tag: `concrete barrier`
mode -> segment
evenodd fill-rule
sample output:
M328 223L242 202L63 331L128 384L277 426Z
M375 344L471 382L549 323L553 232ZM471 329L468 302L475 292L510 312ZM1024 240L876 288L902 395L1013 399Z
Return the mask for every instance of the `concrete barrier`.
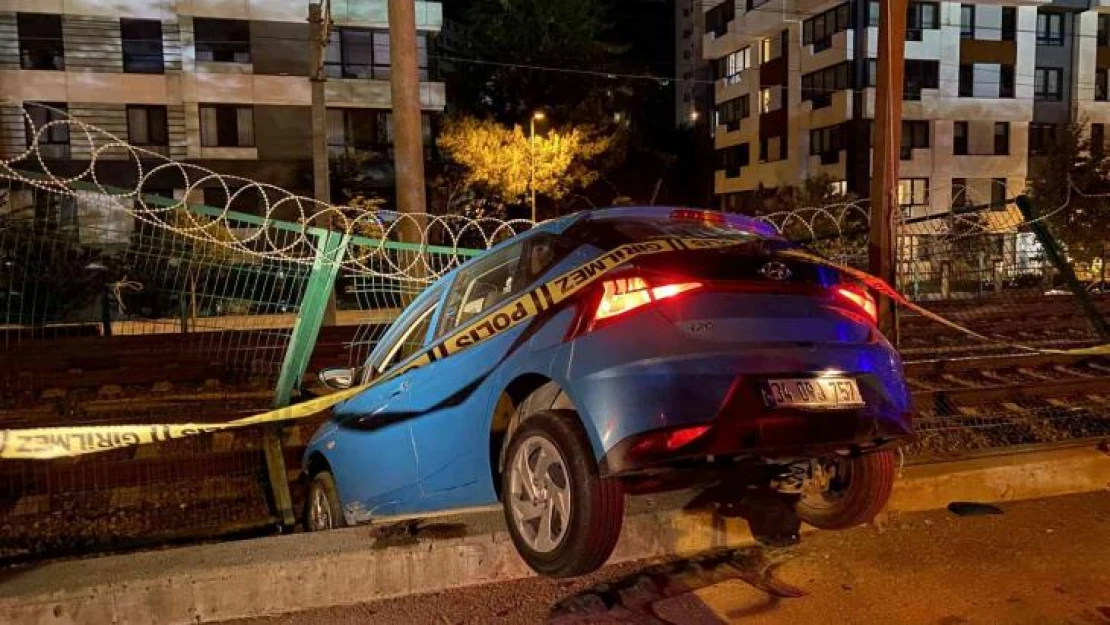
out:
M363 527L319 534L302 534L83 560L49 562L33 567L0 572L0 622L30 625L196 623L255 617L517 579L530 575L496 516L487 515L458 524L436 521L418 536L376 537L370 528ZM908 467L897 484L888 514L942 508L952 501L995 502L1110 489L1110 455L1096 448L1075 448ZM717 547L750 545L752 539L743 520L717 518L707 512L685 512L680 509L688 496L661 497L643 512L629 516L612 562L696 553Z

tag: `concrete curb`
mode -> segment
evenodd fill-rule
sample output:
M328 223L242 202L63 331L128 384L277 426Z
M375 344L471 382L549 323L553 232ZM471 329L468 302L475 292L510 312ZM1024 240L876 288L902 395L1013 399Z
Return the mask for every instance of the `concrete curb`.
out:
M370 539L366 527L322 534L287 536L85 560L53 562L28 570L0 574L0 622L49 625L100 623L198 623L269 615L522 578L531 574L516 553L506 532L495 527L463 537L413 540L409 545L382 546ZM942 508L953 500L995 502L1110 489L1110 455L1092 448L1067 449L909 467L898 482L887 514ZM612 562L691 554L717 547L750 545L752 539L744 521L673 510L630 516Z

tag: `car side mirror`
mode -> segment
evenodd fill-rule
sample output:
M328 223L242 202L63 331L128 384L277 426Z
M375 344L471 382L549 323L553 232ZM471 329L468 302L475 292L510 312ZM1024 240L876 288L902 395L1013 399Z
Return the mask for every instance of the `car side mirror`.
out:
M319 381L327 387L334 390L345 390L351 388L355 382L357 369L352 368L331 368L322 370L318 374Z

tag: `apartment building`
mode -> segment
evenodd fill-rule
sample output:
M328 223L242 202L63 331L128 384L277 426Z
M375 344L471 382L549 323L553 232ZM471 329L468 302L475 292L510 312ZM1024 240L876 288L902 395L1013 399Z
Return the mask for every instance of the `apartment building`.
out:
M702 46L703 35L707 30L704 11L700 0L676 0L674 5L675 17L675 62L676 74L675 101L675 122L678 127L703 127L711 121L713 104L710 83L713 76L709 62L704 58Z
M303 192L311 192L310 48L306 1L296 0L116 0L110 3L82 0L0 0L0 155L8 157L23 152L30 143L23 114L25 110L40 126L57 115L28 103L46 103L138 145L176 159L202 164L220 173L232 174ZM334 28L325 56L328 145L333 157L362 153L375 155L372 174L365 178L388 194L391 182L390 45L386 0L340 0L331 2ZM421 81L421 103L425 113L425 141L431 146L434 120L445 104L444 84L436 81L432 48L443 18L440 3L416 1ZM58 127L40 138L40 152L58 171L84 169L93 154L82 134ZM137 169L123 152L108 150L97 157L97 179L112 184L132 186ZM222 204L224 192L215 185L193 200ZM181 189L159 189L158 179L147 182L147 189L179 194Z
M1043 150L1061 124L1073 119L1090 121L1093 133L1104 134L1103 126L1110 118L1106 77L1110 64L1110 13L1101 16L1102 4L1071 0L988 3L914 1L908 2L899 196L905 217L918 218L945 212L954 204L997 202L1020 193L1026 186L1029 157ZM715 191L723 207L742 211L752 190L792 185L824 173L840 190L868 196L871 170L871 130L874 117L878 2L865 0L726 0L706 5L706 24L728 24L704 33L703 50L715 68ZM999 224L1011 218L1000 214Z

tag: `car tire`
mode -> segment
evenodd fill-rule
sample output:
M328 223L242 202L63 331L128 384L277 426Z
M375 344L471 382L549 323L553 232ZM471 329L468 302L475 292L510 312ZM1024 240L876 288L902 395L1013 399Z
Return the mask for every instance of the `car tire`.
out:
M803 494L796 505L796 512L801 520L819 529L844 529L870 522L883 509L890 497L896 472L895 452L889 449L838 460L838 474L826 493L812 494Z
M592 448L575 412L567 410L546 410L529 415L511 436L506 452L506 465L502 475L502 502L507 526L514 544L523 559L537 573L551 577L570 577L589 573L601 567L612 553L620 534L624 513L624 491L618 479L600 477Z
M346 523L339 498L335 480L331 473L327 471L320 471L313 476L310 482L304 523L306 531L323 531L345 527Z

